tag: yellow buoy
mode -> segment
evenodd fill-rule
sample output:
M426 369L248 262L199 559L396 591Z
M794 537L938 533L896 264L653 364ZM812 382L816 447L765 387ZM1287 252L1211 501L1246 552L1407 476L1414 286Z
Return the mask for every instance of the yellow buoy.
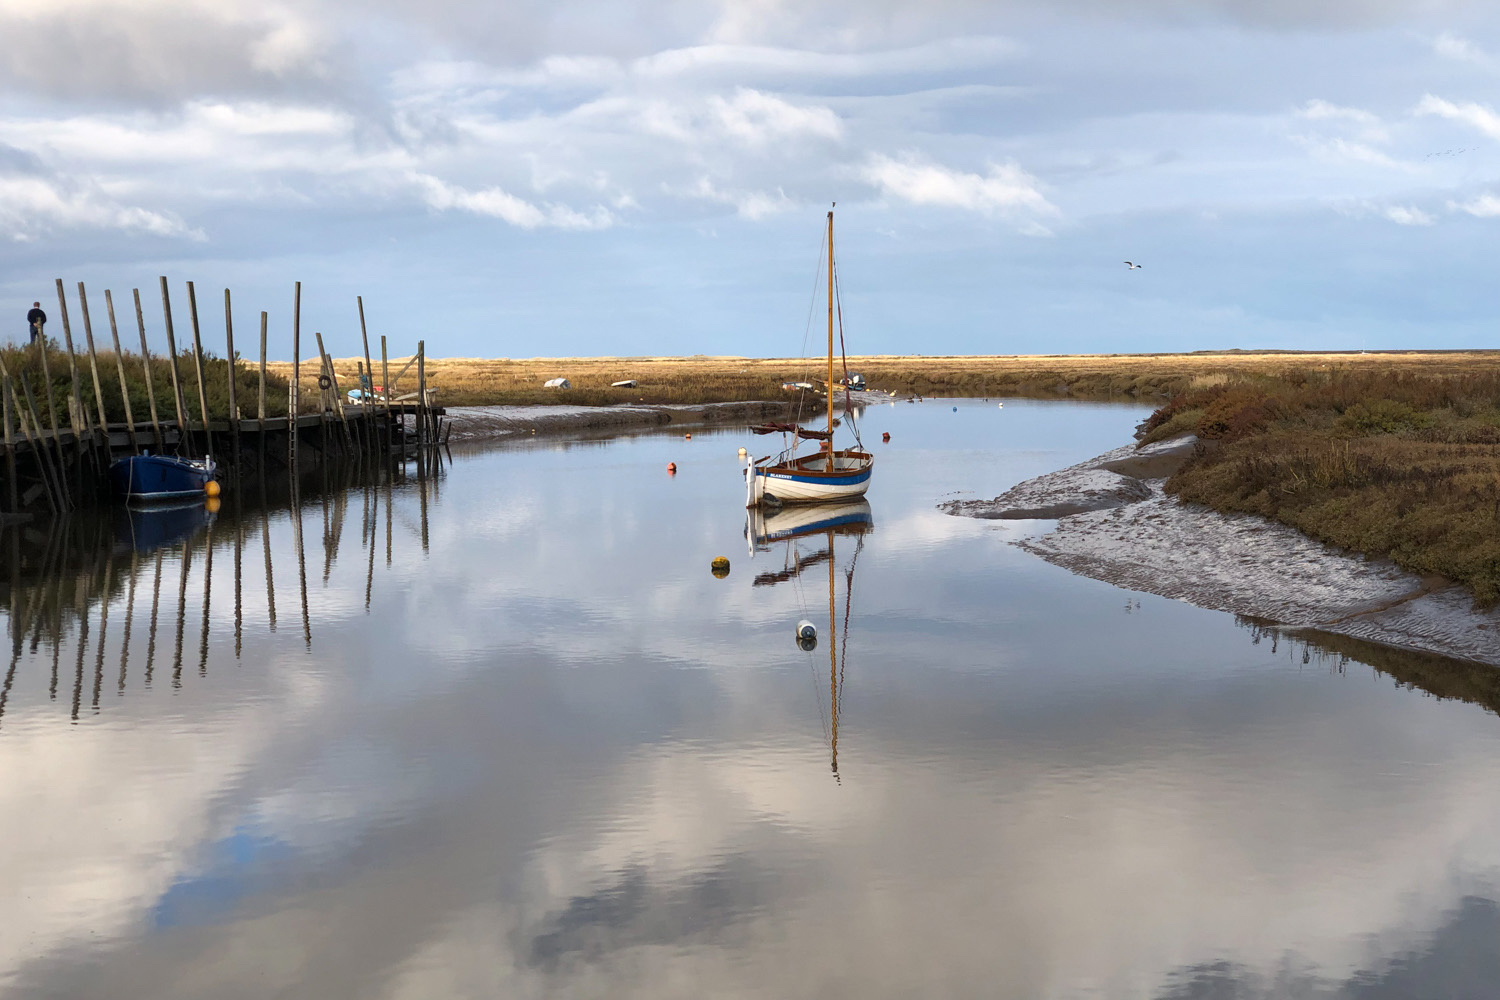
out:
M717 578L721 579L727 577L730 572L730 562L727 557L720 556L713 559L711 565L712 574Z
M219 497L221 490L220 484L215 480L210 479L204 484L204 491L207 496L211 498Z

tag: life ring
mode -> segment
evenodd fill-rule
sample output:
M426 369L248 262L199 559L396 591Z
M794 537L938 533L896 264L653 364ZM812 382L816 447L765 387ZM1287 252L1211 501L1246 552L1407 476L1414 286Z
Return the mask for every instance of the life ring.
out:
M331 378L325 373L318 376L318 385L321 390L327 390L331 388L332 382Z

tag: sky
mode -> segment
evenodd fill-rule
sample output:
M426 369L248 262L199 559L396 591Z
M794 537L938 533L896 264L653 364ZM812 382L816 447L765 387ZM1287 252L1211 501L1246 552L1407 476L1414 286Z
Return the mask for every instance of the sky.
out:
M271 357L290 357L293 282L302 281L303 337L317 329L339 357L360 352L355 296L363 296L371 334L404 356L422 339L433 357L710 354L794 356L804 353L826 210L836 201L836 247L850 353L932 354L1130 352L1247 348L1347 349L1492 347L1500 298L1490 270L1500 214L1500 9L1470 0L1044 0L550 0L364 0L0 0L0 339L25 337L25 311L39 299L59 330L55 279L64 279L76 325L76 282L86 282L98 335L105 287L124 303L140 287L152 344L162 340L158 275L169 278L177 326L185 328L186 281L196 283L208 347L222 348L222 289L232 289L238 347L253 356L260 311L267 311Z

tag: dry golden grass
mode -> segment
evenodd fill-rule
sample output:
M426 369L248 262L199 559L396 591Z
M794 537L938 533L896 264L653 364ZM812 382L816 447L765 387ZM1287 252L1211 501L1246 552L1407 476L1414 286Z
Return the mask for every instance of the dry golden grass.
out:
M1192 354L926 357L886 355L850 357L848 370L865 374L871 388L924 395L1023 396L1154 399L1186 390L1195 383L1213 386L1242 375L1276 376L1289 371L1400 371L1437 376L1500 368L1500 352L1277 353L1273 352L1223 352ZM630 402L693 403L782 398L782 382L826 379L826 365L818 360L696 356L502 359L451 358L426 360L427 379L444 405L550 403L599 404ZM356 386L357 358L335 359L341 390ZM303 362L303 398L316 398L317 361ZM416 391L415 364L395 385L395 394ZM568 377L573 388L561 391L542 388L545 380ZM270 365L275 374L289 378L292 365L283 362ZM636 389L612 389L610 382L637 379ZM409 358L389 362L393 377Z

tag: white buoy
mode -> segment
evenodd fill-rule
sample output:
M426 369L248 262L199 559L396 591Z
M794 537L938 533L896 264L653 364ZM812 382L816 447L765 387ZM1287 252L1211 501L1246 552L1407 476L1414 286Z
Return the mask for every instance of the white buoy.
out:
M738 448L738 454L740 457L744 457L747 455L747 451L744 447Z
M796 626L796 632L797 638L805 640L816 639L816 628L810 620L804 619L798 622Z

